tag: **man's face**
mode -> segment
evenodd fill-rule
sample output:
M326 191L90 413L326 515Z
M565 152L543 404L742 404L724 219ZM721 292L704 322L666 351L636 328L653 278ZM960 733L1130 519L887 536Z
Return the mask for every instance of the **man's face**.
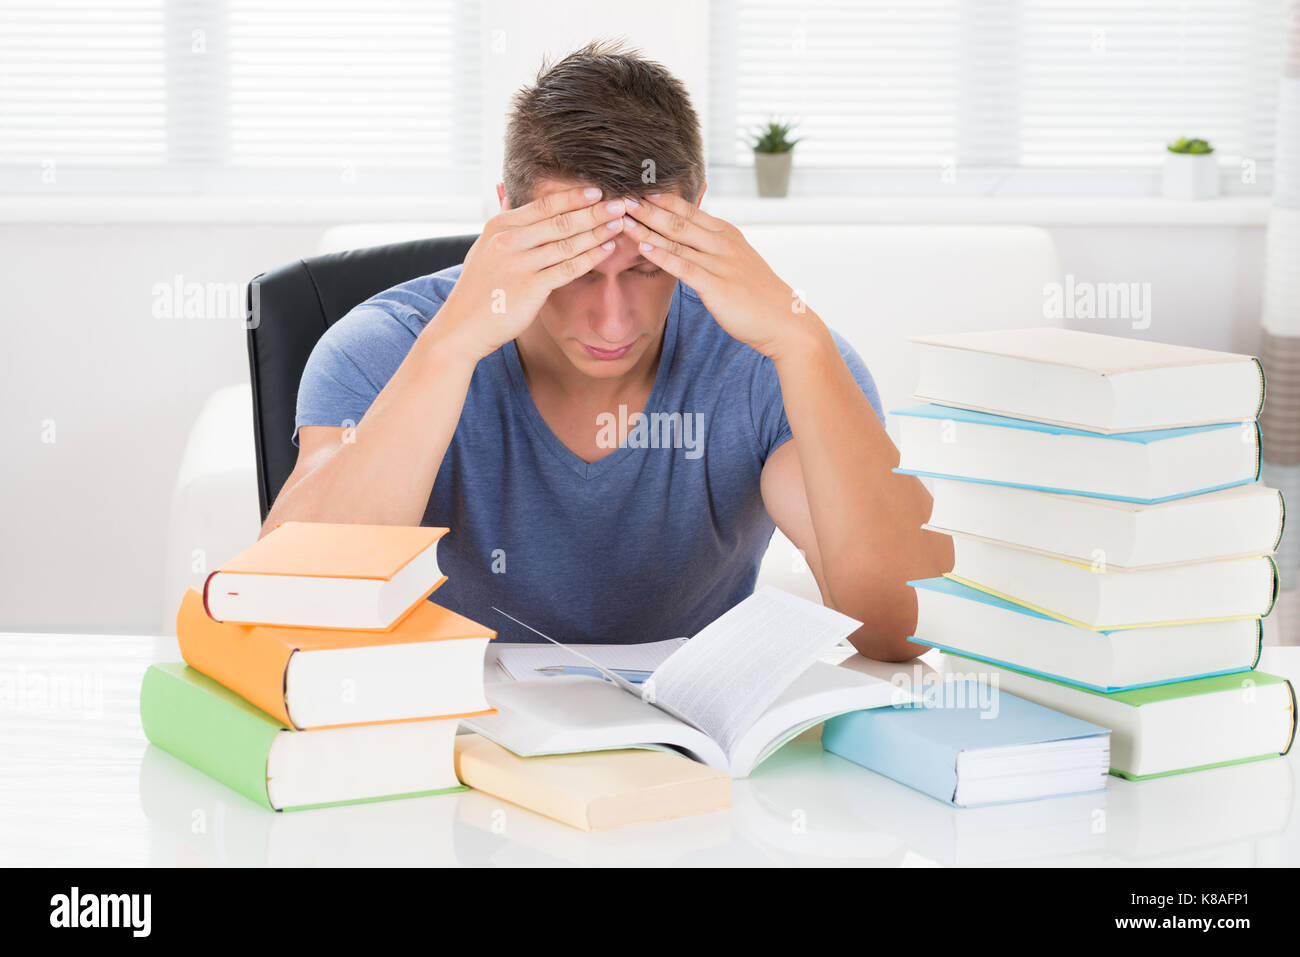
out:
M616 378L653 359L663 330L676 281L670 273L658 269L639 253L637 241L620 232L615 236L616 249L587 274L553 291L540 311L536 322L526 333L531 337L543 332L579 372L595 378ZM533 199L582 183L544 180L535 189ZM601 204L620 197L605 196Z

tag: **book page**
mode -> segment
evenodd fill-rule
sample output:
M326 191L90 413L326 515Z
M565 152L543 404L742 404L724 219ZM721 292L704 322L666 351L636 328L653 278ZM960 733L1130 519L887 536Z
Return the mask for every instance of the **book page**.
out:
M670 639L663 641L621 645L593 645L589 644L567 645L536 644L502 649L497 653L497 660L507 675L516 680L544 679L545 675L538 673L535 669L546 667L585 664L587 659L593 660L610 669L642 671L652 672L683 645L684 639Z
M703 730L730 756L737 741L788 687L827 651L858 628L861 623L841 613L769 586L760 589L707 626L658 668L641 689L643 699L681 717Z

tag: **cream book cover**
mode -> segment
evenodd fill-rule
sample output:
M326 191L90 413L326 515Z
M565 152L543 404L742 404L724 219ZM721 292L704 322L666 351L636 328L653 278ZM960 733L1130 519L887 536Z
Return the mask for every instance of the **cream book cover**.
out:
M1263 406L1265 386L1261 364L1254 357L1141 339L1052 327L913 337L920 367L915 396L922 401L1107 434L1198 426L1255 420Z
M713 811L731 807L731 776L669 751L633 749L523 757L518 756L478 734L460 734L455 742L455 765L458 778L468 786L585 831L595 831Z

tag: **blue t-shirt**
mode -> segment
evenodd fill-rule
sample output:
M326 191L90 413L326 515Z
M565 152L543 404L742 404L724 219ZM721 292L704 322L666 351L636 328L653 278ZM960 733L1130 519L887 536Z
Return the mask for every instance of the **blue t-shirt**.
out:
M421 524L451 529L439 544L439 564L448 578L431 599L496 630L501 641L542 640L490 609L494 605L562 642L629 643L692 635L752 592L762 556L775 529L760 497L760 473L769 455L791 437L772 360L731 337L713 319L694 290L679 281L671 299L658 369L643 421L613 412L598 424L613 451L594 463L583 462L551 432L530 397L513 340L477 363L454 436L439 469ZM445 300L461 271L458 265L384 291L356 307L326 332L309 357L297 397L296 426L355 426ZM837 335L837 346L878 416L883 417L874 381L860 357Z

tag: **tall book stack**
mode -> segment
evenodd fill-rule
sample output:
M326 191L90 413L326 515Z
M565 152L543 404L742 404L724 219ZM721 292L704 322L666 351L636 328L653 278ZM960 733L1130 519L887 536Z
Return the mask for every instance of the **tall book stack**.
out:
M1280 584L1272 556L1281 538L1286 508L1279 492L1258 483L1264 381L1259 362L1251 357L1053 328L918 338L921 404L896 411L902 457L897 471L921 476L935 498L928 528L953 536L956 565L947 576L912 582L919 602L915 641L955 656L954 664L1021 697L1112 729L1111 772L1133 780L1274 756L1290 750L1296 723L1295 692L1286 679L1256 671L1262 640L1262 619L1273 608Z
M208 577L203 590L189 589L178 612L177 634L184 661L149 667L141 687L141 720L149 741L267 808L286 811L463 790L454 769L454 745L459 717L492 713L483 688L483 662L494 631L425 599L446 580L437 567L436 544L447 529L286 522Z

